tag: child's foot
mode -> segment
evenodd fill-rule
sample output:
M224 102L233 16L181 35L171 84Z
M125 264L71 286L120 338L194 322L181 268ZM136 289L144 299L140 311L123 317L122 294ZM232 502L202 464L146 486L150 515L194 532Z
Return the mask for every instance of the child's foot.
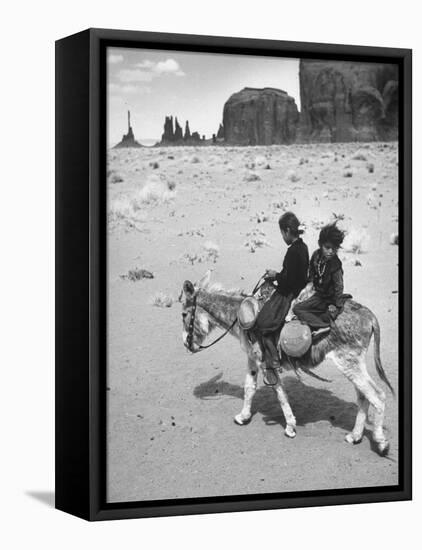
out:
M312 331L312 338L316 338L329 332L330 331L330 327L325 327L323 328L317 329L316 331Z
M279 361L274 360L270 366L263 366L263 381L265 385L270 386L274 386L279 382L279 378L277 374L277 370L280 374L281 370L281 365Z
M274 368L269 367L265 367L264 369L263 367L263 381L265 385L269 386L273 386L277 384L279 380Z

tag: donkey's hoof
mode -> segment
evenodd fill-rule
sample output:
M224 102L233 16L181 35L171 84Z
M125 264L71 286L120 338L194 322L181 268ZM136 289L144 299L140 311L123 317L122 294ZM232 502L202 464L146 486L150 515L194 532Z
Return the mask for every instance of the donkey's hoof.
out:
M284 432L286 437L292 438L296 437L296 432L295 428L288 426L287 425Z
M249 424L251 420L252 416L244 418L241 414L239 414L234 417L234 421L236 424L241 426Z
M377 442L377 446L378 454L381 456L387 456L389 452L390 448L390 444L386 439L385 441L379 442Z
M345 441L350 444L354 444L355 445L361 443L362 439L362 437L353 436L355 435L352 433L347 433L345 437Z

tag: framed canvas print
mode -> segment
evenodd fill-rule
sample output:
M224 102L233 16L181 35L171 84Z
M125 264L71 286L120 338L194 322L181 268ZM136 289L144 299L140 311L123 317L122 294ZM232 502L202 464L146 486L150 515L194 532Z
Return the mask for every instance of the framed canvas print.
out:
M411 50L91 29L56 42L56 241L57 245L56 418L56 507L90 520L403 500L411 498Z

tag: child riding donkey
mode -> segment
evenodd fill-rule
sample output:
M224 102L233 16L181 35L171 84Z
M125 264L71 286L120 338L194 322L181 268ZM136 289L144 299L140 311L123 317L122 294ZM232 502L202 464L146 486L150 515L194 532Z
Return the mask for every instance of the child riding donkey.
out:
M313 340L329 332L332 323L341 311L345 301L352 296L343 293L343 273L342 264L337 254L345 235L334 223L323 226L319 236L319 247L313 254L310 262L306 245L300 237L303 232L300 228L299 219L291 212L287 212L279 219L279 227L284 240L289 247L283 262L283 270L279 273L269 268L266 273L266 278L274 283L276 289L259 313L253 330L249 331L252 340L259 340L264 356L265 366L264 383L271 386L275 380L274 369L280 368L280 360L277 348L278 339L293 301L299 300L293 308L293 314L301 321L312 329ZM300 294L307 294L312 290L314 294L304 301L300 301Z
M344 238L344 232L340 230L334 222L323 227L319 236L319 248L313 253L310 261L308 283L306 291L313 289L314 293L309 299L297 303L293 308L293 312L301 322L309 325L313 332L313 338L329 332L332 323L341 311L347 299L352 298L351 294L344 294L342 261L336 256Z
M259 342L264 355L265 364L264 381L267 385L273 385L277 379L273 370L280 367L280 361L277 349L277 343L279 335L292 302L306 285L308 273L309 255L307 246L299 236L303 233L298 219L294 213L288 211L279 218L279 227L284 241L289 247L283 261L283 267L280 273L272 269L266 269L266 279L274 282L275 290L259 313L253 328L249 333L252 341Z

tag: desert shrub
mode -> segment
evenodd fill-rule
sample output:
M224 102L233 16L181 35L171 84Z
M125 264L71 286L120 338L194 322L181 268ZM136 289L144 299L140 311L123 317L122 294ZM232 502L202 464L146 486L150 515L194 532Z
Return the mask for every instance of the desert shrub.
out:
M368 232L365 228L353 228L347 233L343 243L342 248L347 252L358 254L366 252L368 248L369 239L370 239Z
M367 161L367 157L366 156L362 151L358 150L352 157L353 160L366 161Z
M345 219L345 214L341 213L338 214L333 212L332 216L335 222L342 221Z
M157 292L157 293L153 295L150 301L151 305L155 306L156 307L162 307L162 308L166 307L168 308L172 306L175 300L172 296L168 295L163 292Z
M133 215L133 207L130 198L126 196L120 196L111 200L109 204L108 213L109 217L113 220L117 220L125 217Z
M193 155L190 160L190 162L194 164L199 163L201 162L200 158L196 155Z
M119 183L124 181L123 177L119 174L111 170L110 172L109 170L108 176L109 182L114 184L115 183Z
M175 197L174 184L168 184L168 183L157 176L151 175L147 180L147 182L134 199L134 206L140 209L140 204L147 204L167 202Z
M254 160L254 164L258 167L264 167L268 165L268 161L266 157L262 155L257 155Z
M367 200L366 199L367 204L370 208L377 209L377 202L376 198L373 193L369 193L366 198Z
M144 269L140 269L136 267L137 268L131 269L129 270L127 274L121 275L121 279L126 279L131 281L134 282L138 281L142 279L150 279L154 278L154 277L153 273L149 271Z
M244 245L251 253L255 253L256 249L271 245L265 237L265 233L258 228L254 228L251 232L246 233L247 239L244 243Z
M218 245L217 244L210 241L207 241L203 246L203 254L205 261L211 261L215 264L220 254L220 249Z
M353 177L353 171L349 169L343 172L343 177L344 177L348 178Z
M249 172L247 172L244 176L244 181L249 182L258 181L261 179L257 173L251 171Z
M258 223L263 223L268 221L269 220L269 216L263 211L260 212L255 214L255 216L250 218L251 221L255 221Z
M149 166L154 169L158 169L159 167L159 163L155 161L153 161L149 163Z
M373 173L375 168L374 164L372 162L368 162L366 166L367 169L369 173Z
M220 254L220 247L216 244L210 241L203 244L200 250L195 252L188 252L183 255L182 259L193 265L196 263L203 263L209 261L216 263L218 258Z
M286 176L289 181L293 182L297 182L301 179L300 178L293 169L289 169L286 175Z

